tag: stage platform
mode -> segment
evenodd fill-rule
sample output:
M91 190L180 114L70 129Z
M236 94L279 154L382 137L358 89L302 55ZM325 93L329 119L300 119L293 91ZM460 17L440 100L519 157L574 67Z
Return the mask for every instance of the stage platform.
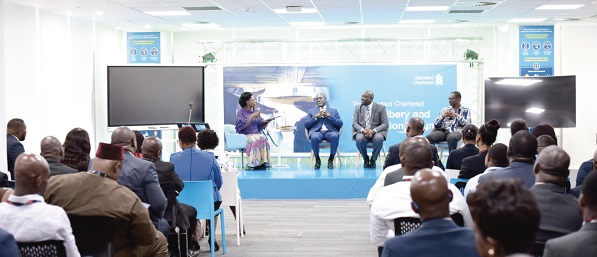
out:
M288 164L289 168L277 168L273 167L267 170L239 170L238 182L241 193L243 199L365 199L370 189L382 171L382 168L378 161L377 169L363 169L362 164L358 166L351 163L345 164L330 170L327 169L327 160L322 160L322 168L318 170L308 167L308 161Z

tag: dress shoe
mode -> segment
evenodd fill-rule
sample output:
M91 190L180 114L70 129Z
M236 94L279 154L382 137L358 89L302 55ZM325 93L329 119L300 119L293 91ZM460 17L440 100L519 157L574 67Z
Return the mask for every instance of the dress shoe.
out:
M315 165L314 168L316 169L320 169L321 163L320 157L316 157Z
M214 241L214 251L219 251L219 247L220 248L218 243L216 242L218 241ZM208 243L211 247L211 238L208 238Z
M362 157L364 158L364 162L363 167L365 168L369 168L369 157L367 156Z
M333 169L334 167L334 157L332 156L330 156L328 160L328 169Z
M368 167L371 168L376 168L376 161L374 160L370 160L369 165Z

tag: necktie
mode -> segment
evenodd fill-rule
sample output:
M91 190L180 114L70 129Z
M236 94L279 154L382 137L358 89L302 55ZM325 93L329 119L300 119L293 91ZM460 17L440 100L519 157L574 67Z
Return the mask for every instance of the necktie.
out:
M371 122L370 111L370 107L368 106L367 105L365 118L366 124L366 129L370 129L371 127Z

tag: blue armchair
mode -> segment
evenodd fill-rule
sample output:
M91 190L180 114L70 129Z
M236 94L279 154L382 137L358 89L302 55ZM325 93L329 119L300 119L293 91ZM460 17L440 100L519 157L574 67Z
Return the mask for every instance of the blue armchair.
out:
M236 133L235 125L229 124L224 124L225 149L225 151L230 151L241 150L241 168L244 168L244 153L246 146L247 136L245 135Z

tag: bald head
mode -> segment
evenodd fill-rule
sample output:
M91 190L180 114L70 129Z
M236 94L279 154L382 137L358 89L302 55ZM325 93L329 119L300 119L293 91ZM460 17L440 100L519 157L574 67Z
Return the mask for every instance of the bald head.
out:
M162 143L160 139L158 137L154 136L150 136L145 139L143 144L141 148L142 149L143 157L146 158L151 159L158 160L161 154L162 147Z
M15 162L15 188L14 195L19 196L30 194L38 194L42 195L44 194L49 176L49 166L46 160L42 156L31 153L22 153L17 158Z
M430 149L429 144L424 141L415 137L410 141L404 149L404 151L400 150L401 154L401 162L404 171L404 175L410 176L415 174L415 172L421 169L428 168L432 168L433 166L432 154Z
M112 134L111 137L111 144L114 144L119 145L124 147L126 151L135 152L136 150L136 139L135 135L133 131L127 127L118 127Z
M537 152L537 141L535 137L527 130L522 130L515 133L511 138L509 142L508 155L514 158L525 158L531 161L534 159Z
M537 152L539 153L545 148L552 145L556 145L555 139L548 135L542 135L538 137L537 138L537 144L538 142Z
M411 197L413 201L413 210L419 214L423 222L427 219L449 217L449 204L452 199L452 193L448 188L446 179L440 172L429 169L422 169L417 172L412 179L410 187Z
M569 175L569 171L570 157L563 149L557 146L553 145L545 148L539 155L535 164L534 170L536 174L537 181L542 182L552 183L559 184L563 183Z
M412 137L420 135L422 135L424 131L425 122L420 118L418 117L414 117L409 120L408 125L406 131L408 137Z
M52 136L47 136L42 139L40 143L41 155L45 158L52 158L56 160L56 161L60 161L62 158L63 154L63 150L61 142L56 138Z

